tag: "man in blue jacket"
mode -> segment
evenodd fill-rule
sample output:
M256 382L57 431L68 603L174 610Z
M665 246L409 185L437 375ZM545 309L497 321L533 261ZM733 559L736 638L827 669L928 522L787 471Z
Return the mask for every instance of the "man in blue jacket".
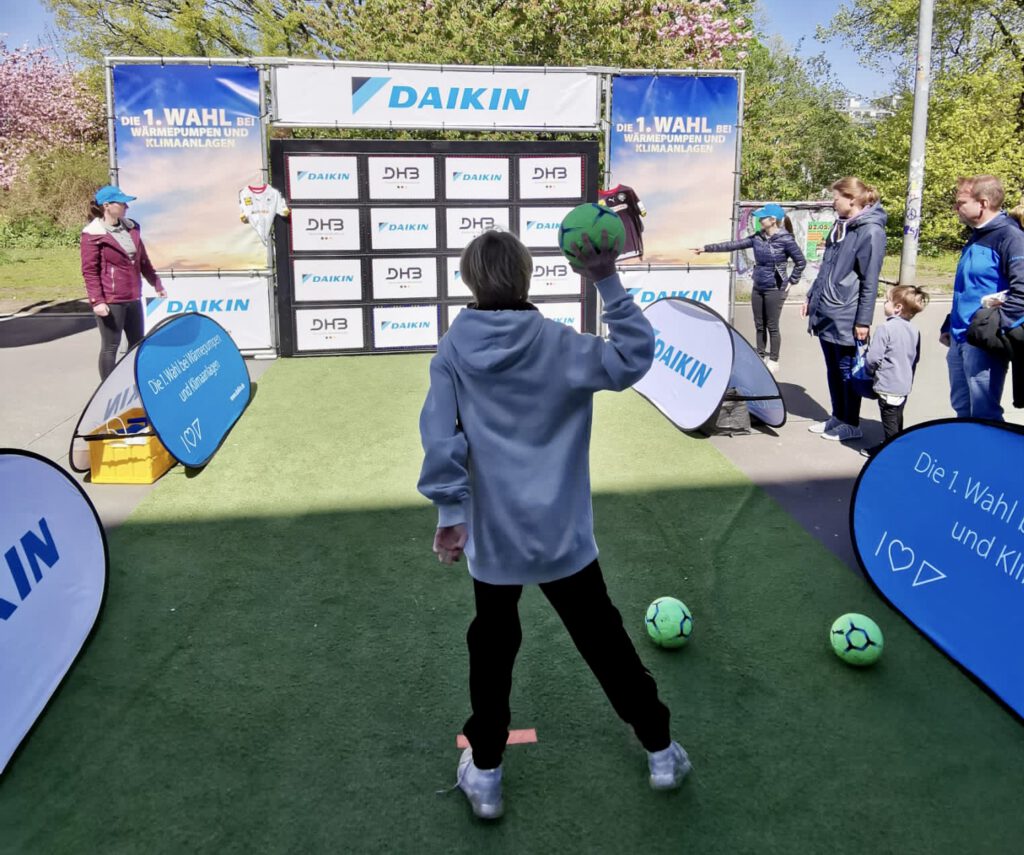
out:
M957 416L1003 420L1001 401L1008 365L1007 357L977 347L967 342L967 330L984 297L1001 292L1000 325L1003 330L1019 326L1024 320L1024 233L1016 221L1001 210L1005 193L1000 180L990 174L958 179L955 206L960 220L973 231L963 249L956 273L952 307L940 334L940 341L949 346L947 360L950 382L950 399Z

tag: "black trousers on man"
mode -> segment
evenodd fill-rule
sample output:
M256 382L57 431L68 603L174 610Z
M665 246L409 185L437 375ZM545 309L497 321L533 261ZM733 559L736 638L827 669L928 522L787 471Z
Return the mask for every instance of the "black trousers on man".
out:
M539 586L562 620L576 646L599 681L619 717L632 726L641 744L649 751L661 750L669 746L669 710L659 701L656 683L641 661L623 625L621 615L609 597L597 560L574 575ZM472 714L464 726L464 734L472 747L474 764L481 769L496 768L501 762L511 720L509 701L514 663L522 638L517 604L523 591L521 585L493 585L474 580L476 615L467 632L469 653Z

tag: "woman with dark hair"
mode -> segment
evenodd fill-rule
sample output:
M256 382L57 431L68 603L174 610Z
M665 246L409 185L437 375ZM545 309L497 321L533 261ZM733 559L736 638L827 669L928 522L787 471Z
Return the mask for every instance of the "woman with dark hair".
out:
M829 440L844 441L861 438L860 409L862 399L852 381L858 342L867 342L877 297L878 282L885 251L887 214L881 206L878 191L855 177L845 177L832 184L833 207L838 217L827 237L820 270L802 308L802 316L808 318L808 331L819 338L824 356L831 403L831 413L829 419L810 425L809 430Z
M106 185L97 192L89 207L93 219L81 232L81 268L89 300L96 318L101 337L99 372L102 380L112 372L123 333L127 338L129 348L142 339L144 331L144 318L141 300L141 281L144 276L159 296L166 297L166 292L150 261L141 237L138 224L125 216L128 204L136 198L127 195L116 186Z
M757 352L773 374L778 370L781 345L779 322L785 300L791 286L799 282L807 262L791 233L783 228L786 213L780 205L771 203L755 210L752 215L760 221L760 231L739 240L710 244L692 250L695 254L729 252L752 248L755 261L751 302L756 331ZM793 263L792 273L788 267L790 259Z

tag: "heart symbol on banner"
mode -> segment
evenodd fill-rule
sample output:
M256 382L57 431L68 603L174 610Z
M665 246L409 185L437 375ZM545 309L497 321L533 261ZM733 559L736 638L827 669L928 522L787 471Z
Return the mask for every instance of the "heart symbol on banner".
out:
M915 562L915 555L913 550L905 545L899 539L893 539L890 543L888 551L890 564L892 572L898 572L906 570L912 567ZM904 560L909 554L909 559L904 563L897 563Z
M189 427L183 432L182 437L183 441L189 448L197 448L198 439L193 428Z

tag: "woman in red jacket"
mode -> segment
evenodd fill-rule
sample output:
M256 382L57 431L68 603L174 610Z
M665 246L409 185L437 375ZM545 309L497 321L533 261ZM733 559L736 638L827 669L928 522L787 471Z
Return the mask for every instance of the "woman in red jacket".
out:
M144 320L141 298L141 280L143 275L159 296L165 297L166 293L151 263L141 239L138 224L126 217L127 203L137 198L125 194L118 187L107 185L99 190L90 204L90 212L94 218L81 232L81 255L82 273L90 302L96 316L101 338L99 369L101 379L105 379L113 369L122 334L126 334L129 348L143 338Z

